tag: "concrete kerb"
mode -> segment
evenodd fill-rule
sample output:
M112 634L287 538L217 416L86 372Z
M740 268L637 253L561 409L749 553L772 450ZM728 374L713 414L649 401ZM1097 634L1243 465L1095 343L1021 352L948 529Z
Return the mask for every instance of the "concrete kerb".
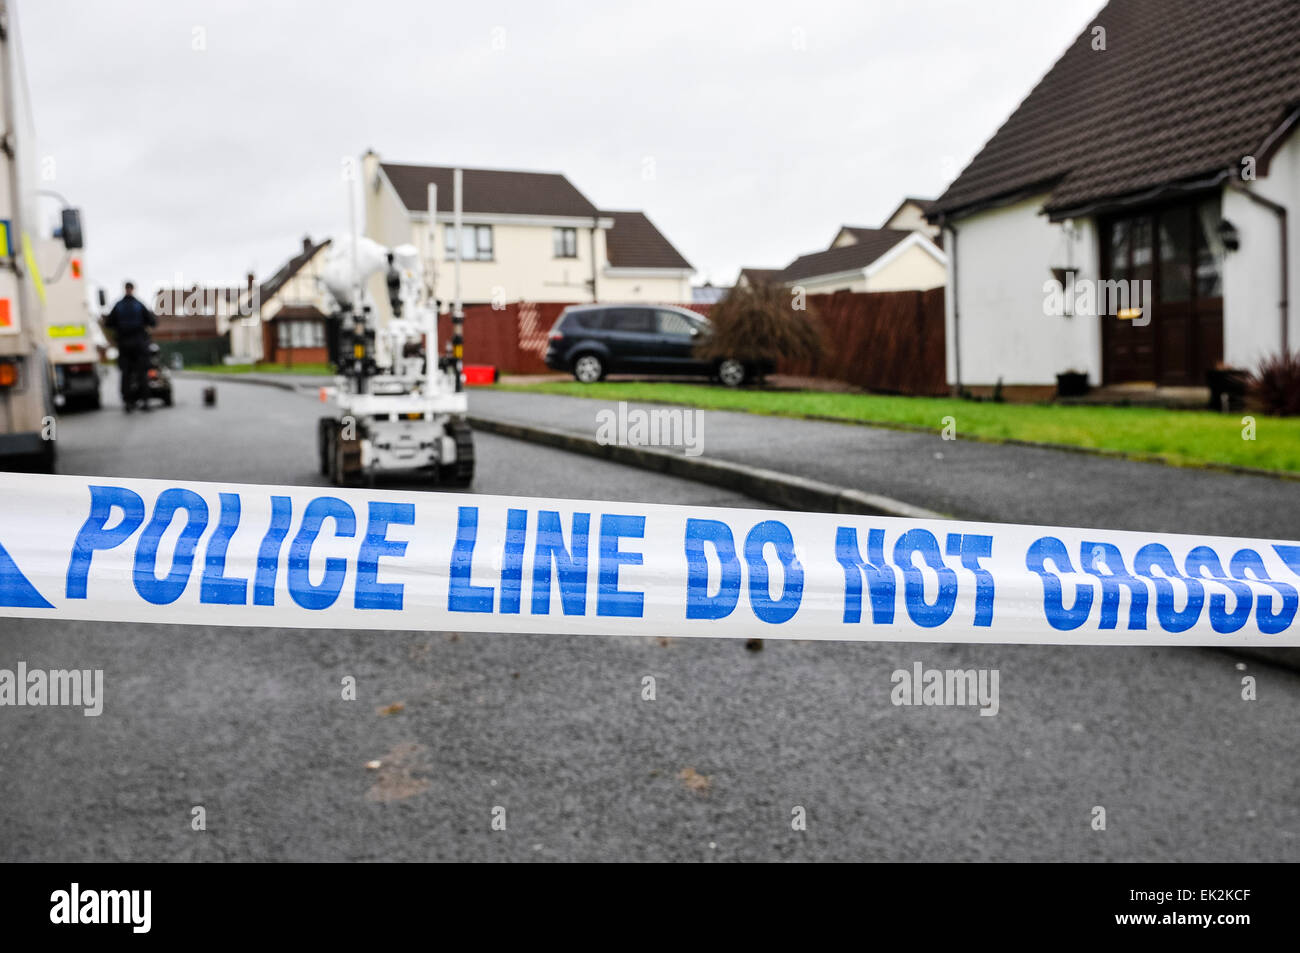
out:
M725 461L705 460L653 449L601 443L594 439L566 431L470 414L470 426L483 431L524 440L731 490L786 509L868 515L893 516L916 519L945 519L945 515L886 497L779 472Z

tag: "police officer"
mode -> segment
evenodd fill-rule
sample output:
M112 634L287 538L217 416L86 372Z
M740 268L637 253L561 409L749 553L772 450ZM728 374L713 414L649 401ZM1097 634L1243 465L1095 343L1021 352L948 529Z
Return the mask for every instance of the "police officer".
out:
M146 393L150 338L148 329L156 326L157 320L153 312L135 297L133 282L127 281L124 287L124 295L114 306L104 322L106 328L113 332L118 352L121 394L125 410L129 413L139 401L147 408Z

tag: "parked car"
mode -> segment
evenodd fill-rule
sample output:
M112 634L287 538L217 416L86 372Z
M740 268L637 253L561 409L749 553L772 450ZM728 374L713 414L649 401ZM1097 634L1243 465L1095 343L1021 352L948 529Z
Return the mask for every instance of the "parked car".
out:
M544 363L553 369L571 372L579 382L594 383L610 373L623 373L704 376L733 388L772 372L771 362L729 358L706 360L697 357L696 344L712 330L708 319L687 309L668 306L622 305L579 305L566 308L549 333Z

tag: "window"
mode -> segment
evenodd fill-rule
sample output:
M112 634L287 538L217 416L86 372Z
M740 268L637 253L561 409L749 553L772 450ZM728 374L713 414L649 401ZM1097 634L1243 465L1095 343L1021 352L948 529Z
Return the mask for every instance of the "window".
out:
M1219 229L1221 222L1221 212L1218 196L1202 201L1196 208L1197 231L1196 278L1196 293L1198 298L1213 298L1222 296L1222 278L1219 264L1222 260L1225 251Z
M1165 302L1181 302L1189 300L1192 294L1190 217L1186 208L1180 206L1169 210L1160 216L1160 262L1161 300Z
M1219 198L1214 196L1194 204L1187 202L1166 205L1154 211L1112 220L1105 234L1108 239L1110 277L1119 280L1153 280L1158 299L1165 303L1180 303L1222 297L1221 264L1224 250L1219 232L1221 217Z
M286 320L275 321L277 332L277 347L282 348L325 348L325 328L323 322L310 320Z
M554 258L577 258L577 232L576 228L553 228L553 242Z
M467 261L493 261L493 242L492 225L461 225L461 259ZM447 224L444 229L446 260L455 260L455 240L456 230L453 225Z
M656 312L659 332L665 334L680 336L690 336L694 328L692 322L683 315L673 311L661 310Z
M1129 276L1129 224L1127 220L1120 219L1112 223L1110 235L1111 263L1111 277L1116 280L1127 280Z
M635 308L622 308L609 311L604 326L614 331L636 333L651 333L654 329L653 313L649 309Z

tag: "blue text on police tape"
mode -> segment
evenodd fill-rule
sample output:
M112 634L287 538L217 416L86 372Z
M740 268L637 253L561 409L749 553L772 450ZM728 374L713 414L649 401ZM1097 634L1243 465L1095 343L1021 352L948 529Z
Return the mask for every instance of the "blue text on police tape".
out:
M1055 534L1035 538L1023 557L1024 579L995 570L995 533L949 532L940 537L924 527L890 530L860 523L834 528L835 591L842 602L842 625L893 625L904 617L919 628L939 628L956 616L963 587L972 611L961 621L977 627L995 626L998 587L1038 579L1044 620L1056 631L1074 631L1093 619L1098 629L1146 630L1150 622L1169 633L1186 632L1205 616L1215 633L1232 634L1253 621L1262 634L1279 634L1293 625L1299 601L1295 584L1271 577L1260 551L1246 546L1223 554L1210 545L1193 545L1179 561L1163 542L1146 542L1126 553L1112 541L1080 541L1075 551ZM353 609L402 610L405 584L381 580L381 569L407 557L408 541L389 537L391 529L416 526L416 504L370 500L361 515L343 498L314 496L296 514L294 498L272 494L254 565L228 570L227 551L241 520L241 493L221 492L215 509L196 491L176 486L159 492L151 511L140 494L124 486L90 485L90 509L73 542L66 573L65 597L86 600L95 553L121 547L134 538L132 581L138 597L155 606L176 603L190 586L197 554L203 543L197 598L202 604L273 606L280 583L297 606L315 611L335 606L350 579ZM621 569L645 565L646 517L642 514L573 512L566 521L558 510L509 507L504 514L504 541L489 565L479 547L480 506L460 505L451 545L445 608L450 612L644 618L646 594L620 581ZM686 518L679 548L650 547L651 553L681 553L685 561L671 569L686 580L680 603L683 620L704 622L729 618L743 602L757 621L778 626L794 621L811 585L790 525L778 518L738 517L734 520ZM319 582L310 580L313 547L324 534L357 541L353 556L329 556ZM178 519L184 520L162 576L158 564L161 539ZM1273 549L1291 573L1300 577L1300 546L1273 544Z

